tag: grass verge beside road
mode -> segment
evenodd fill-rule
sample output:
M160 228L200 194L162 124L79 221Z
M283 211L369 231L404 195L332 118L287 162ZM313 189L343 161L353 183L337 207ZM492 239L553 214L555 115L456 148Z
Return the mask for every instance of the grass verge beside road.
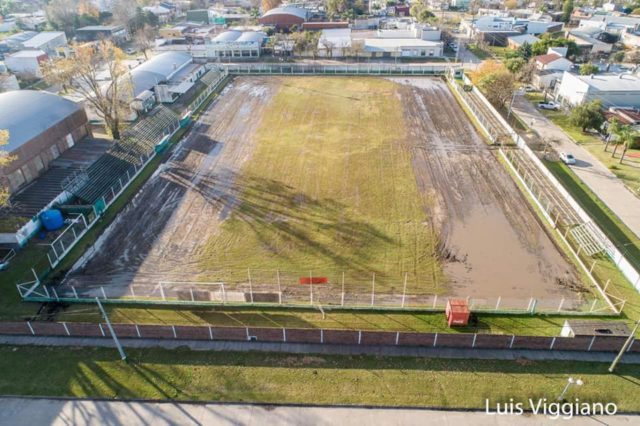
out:
M14 395L83 397L118 399L191 400L234 402L332 404L359 404L393 406L434 406L450 408L484 408L485 399L503 402L543 398L553 401L562 390L569 376L582 379L586 385L571 390L566 397L569 401L578 396L582 402L615 402L621 411L640 411L640 399L636 398L640 382L640 365L620 365L617 376L607 373L608 364L555 361L534 361L452 360L394 357L301 355L256 353L200 352L183 349L169 351L160 349L128 350L129 363L119 361L115 349L95 348L8 347L3 345L0 349L0 393Z
M565 111L539 110L543 115L563 130L568 136L594 156L602 163L630 189L635 195L640 195L640 160L634 158L635 163L630 160L620 163L619 158L622 151L621 147L618 148L617 158L612 157L613 146L610 146L608 152L603 151L605 146L602 140L594 134L590 133L585 133L578 127L570 123L570 115ZM535 104L544 100L543 95L539 93L527 93L525 97ZM640 150L636 149L629 149L626 154L636 154L640 155Z

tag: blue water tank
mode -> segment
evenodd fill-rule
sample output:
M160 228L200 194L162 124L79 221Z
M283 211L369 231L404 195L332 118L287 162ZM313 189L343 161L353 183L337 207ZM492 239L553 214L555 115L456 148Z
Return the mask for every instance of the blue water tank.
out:
M62 214L59 210L55 209L51 209L46 211L41 214L40 218L42 223L44 227L47 231L54 231L63 227L64 225L64 220Z

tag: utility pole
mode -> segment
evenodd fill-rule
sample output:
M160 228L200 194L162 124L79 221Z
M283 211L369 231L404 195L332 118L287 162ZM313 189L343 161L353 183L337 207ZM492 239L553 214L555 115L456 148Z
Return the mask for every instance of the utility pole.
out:
M99 298L95 297L96 302L98 306L107 325L108 329L110 333L113 338L122 360L126 360L127 357L115 333L107 314L102 305Z
M612 363L608 370L612 374L617 366L617 365L626 351L627 351L634 339L635 334L640 326L640 319L636 323L634 328L625 342L620 351Z

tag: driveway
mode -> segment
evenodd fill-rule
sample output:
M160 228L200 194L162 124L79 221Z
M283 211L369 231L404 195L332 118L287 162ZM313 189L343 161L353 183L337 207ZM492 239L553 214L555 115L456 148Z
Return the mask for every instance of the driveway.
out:
M531 126L532 120L536 119L532 128L558 152L570 152L576 159L576 164L570 167L574 172L636 235L640 237L640 200L604 165L585 149L573 141L557 126L538 111L535 106L523 96L517 96L513 104L513 112L521 118L527 125Z

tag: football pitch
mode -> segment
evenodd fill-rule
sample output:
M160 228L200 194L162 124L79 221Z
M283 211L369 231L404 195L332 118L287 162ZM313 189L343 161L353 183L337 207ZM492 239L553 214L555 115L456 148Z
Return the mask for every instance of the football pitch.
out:
M154 290L160 282L179 293L181 287L195 282L224 283L228 297L246 300L245 292L264 293L264 301L272 301L278 291L307 293L309 287L298 284L300 277L323 277L329 282L315 291L340 294L342 284L347 292L369 294L373 288L380 293L526 298L579 298L582 287L578 274L540 224L513 181L472 126L443 81L435 78L400 79L329 77L237 77L203 115L187 138L179 143L171 157L149 181L130 204L68 274L63 285L86 289L104 287L114 295L131 296L130 286Z

